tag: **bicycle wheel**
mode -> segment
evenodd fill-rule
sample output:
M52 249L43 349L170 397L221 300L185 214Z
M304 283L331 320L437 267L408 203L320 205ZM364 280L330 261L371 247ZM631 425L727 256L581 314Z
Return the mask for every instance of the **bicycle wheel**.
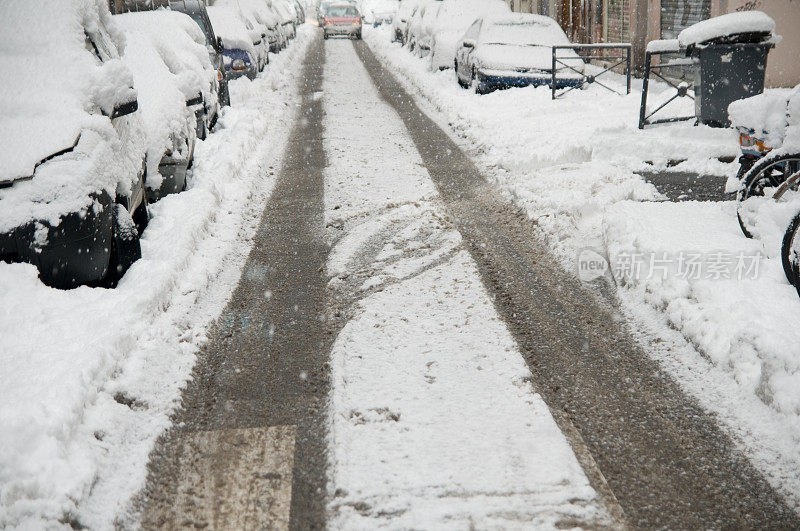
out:
M760 161L753 166L743 179L743 183L737 195L737 217L742 231L746 237L752 238L753 220L748 219L743 212L742 203L751 197L768 196L776 200L781 200L791 191L797 191L800 172L800 154L788 154Z

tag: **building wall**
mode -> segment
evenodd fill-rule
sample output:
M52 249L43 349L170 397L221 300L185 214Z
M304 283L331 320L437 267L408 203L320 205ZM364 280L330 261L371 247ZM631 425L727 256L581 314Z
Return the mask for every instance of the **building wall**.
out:
M792 87L800 84L800 18L800 0L712 0L712 16L731 12L751 10L760 10L772 17L776 22L776 33L783 38L769 54L766 76L766 87Z
M629 20L623 31L615 31L614 17L609 17L610 7L612 13L615 6L624 3L619 0L507 0L511 8L515 11L545 14L557 20L574 42L605 42L620 40L633 43L633 66L638 72L642 69L646 42L664 37L661 26L662 0L625 0L624 5ZM790 87L800 84L800 0L711 0L710 16L715 16L737 11L762 10L776 20L778 34L782 36L782 41L770 52L766 76L766 86L771 87ZM696 11L703 0L684 0L688 9ZM708 15L708 4L705 5L704 16Z

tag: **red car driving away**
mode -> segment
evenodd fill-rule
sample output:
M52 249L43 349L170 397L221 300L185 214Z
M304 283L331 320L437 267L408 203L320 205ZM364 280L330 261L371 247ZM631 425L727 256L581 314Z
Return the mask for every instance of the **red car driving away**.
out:
M362 37L362 17L358 10L355 6L348 4L338 5L334 4L329 6L323 18L323 24L324 38L328 39L330 35L346 35L360 40Z

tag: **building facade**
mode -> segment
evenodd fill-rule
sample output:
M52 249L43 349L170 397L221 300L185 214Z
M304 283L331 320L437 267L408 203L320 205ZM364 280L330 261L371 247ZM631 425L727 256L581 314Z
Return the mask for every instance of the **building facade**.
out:
M644 60L644 49L649 40L675 38L680 31L693 24L711 17L738 11L760 10L771 16L777 22L777 33L783 37L769 55L766 84L771 87L790 87L800 84L800 62L797 58L800 53L800 0L507 0L514 11L544 14L556 19L573 42L591 43L608 42L631 42L634 49L633 67L641 70Z

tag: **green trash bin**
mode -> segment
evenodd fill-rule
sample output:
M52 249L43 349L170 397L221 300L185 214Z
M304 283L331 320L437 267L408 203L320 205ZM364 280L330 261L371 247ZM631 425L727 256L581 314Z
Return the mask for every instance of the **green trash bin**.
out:
M696 116L701 123L716 127L728 127L730 123L727 111L729 105L734 101L763 93L768 52L774 45L774 21L762 12L749 12L725 15L704 21L685 29L678 37L681 46L685 48L687 56L695 59L698 65L695 83L695 98Z

